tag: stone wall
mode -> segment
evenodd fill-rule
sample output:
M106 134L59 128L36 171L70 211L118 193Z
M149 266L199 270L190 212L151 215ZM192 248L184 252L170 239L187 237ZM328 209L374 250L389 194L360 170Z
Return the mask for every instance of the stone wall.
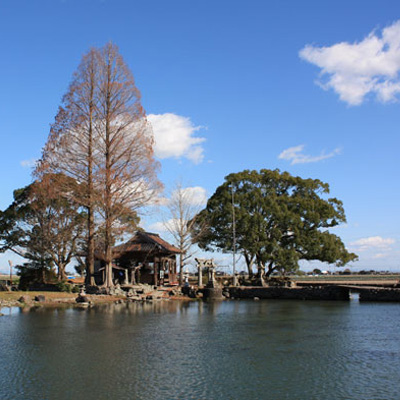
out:
M400 302L400 289L392 288L360 288L356 290L359 292L359 301L370 301L391 302Z
M344 300L346 301L350 299L348 288L333 286L326 286L322 287L303 287L299 288L297 287L293 288L283 287L229 287L229 295L231 298L250 299L258 298L259 299L284 299L307 300Z

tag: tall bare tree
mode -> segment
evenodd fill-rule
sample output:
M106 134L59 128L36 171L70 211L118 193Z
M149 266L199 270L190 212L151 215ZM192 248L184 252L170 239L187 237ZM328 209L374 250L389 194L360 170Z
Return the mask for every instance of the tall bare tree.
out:
M192 247L195 242L199 240L199 236L203 233L205 227L199 228L199 223L195 234L193 228L196 223L196 216L200 211L204 205L204 196L195 188L188 187L183 189L182 183L178 181L167 203L168 217L164 220L163 224L165 228L170 234L174 240L174 244L182 251L179 257L179 281L181 286L183 282L183 270L188 260L193 256Z
M90 50L84 57L76 73L57 116L44 151L40 168L60 171L76 179L82 186L80 203L88 209L88 274L93 275L94 229L95 218L102 227L103 258L106 263L105 287L112 287L112 250L116 237L123 227L135 220L137 210L148 202L160 185L156 177L157 165L153 157L153 135L140 102L140 93L135 85L134 78L115 45L109 43L102 48Z
M48 140L43 150L42 158L36 170L36 175L40 176L49 172L62 173L73 178L80 183L81 189L73 192L77 202L87 209L87 225L86 284L94 285L94 264L95 206L97 200L94 185L94 176L96 172L96 163L95 159L96 153L95 146L96 140L94 127L96 119L96 88L99 70L99 51L92 48L88 53L84 55L69 87L68 92L64 95L63 100L50 131ZM68 187L64 187L65 192L71 192Z

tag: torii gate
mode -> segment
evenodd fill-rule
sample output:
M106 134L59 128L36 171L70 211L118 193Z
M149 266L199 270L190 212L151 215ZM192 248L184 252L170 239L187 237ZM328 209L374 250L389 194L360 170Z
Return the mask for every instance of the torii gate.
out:
M202 277L202 268L207 268L208 270L208 284L210 287L214 287L215 283L215 270L216 266L213 259L201 259L195 258L196 263L197 261L198 273L198 285L199 287L203 286Z

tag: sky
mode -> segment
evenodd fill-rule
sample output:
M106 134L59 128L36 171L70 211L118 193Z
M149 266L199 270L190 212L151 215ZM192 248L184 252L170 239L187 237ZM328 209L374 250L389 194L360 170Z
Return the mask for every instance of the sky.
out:
M400 80L400 2L388 0L377 1L251 0L244 1L228 0L150 0L141 2L129 0L0 0L0 40L2 52L0 59L0 172L1 176L0 209L4 210L11 203L13 191L30 183L32 164L39 158L58 108L83 54L93 46L102 46L109 41L115 42L133 74L156 139L155 153L161 164L160 179L169 193L178 180L205 201L224 180L225 175L247 169L279 169L304 178L316 178L330 184L330 195L343 201L348 223L332 231L342 238L348 249L359 254L359 261L351 265L357 270L370 269L400 271L399 205L400 201L399 160ZM160 227L161 210L142 218L143 225L148 231ZM0 270L7 270L7 260L14 256L3 253L0 257ZM305 270L316 264L306 264Z

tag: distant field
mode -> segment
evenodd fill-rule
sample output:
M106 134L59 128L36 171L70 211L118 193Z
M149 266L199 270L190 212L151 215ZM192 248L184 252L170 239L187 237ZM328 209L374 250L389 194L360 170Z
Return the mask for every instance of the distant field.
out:
M400 274L393 274L389 275L337 275L319 276L315 276L293 277L292 279L300 285L309 284L313 285L314 284L327 285L331 284L334 285L341 284L346 285L369 286L393 286L399 284L400 278Z
M296 276L292 277L293 280L301 282L302 281L324 282L325 281L375 281L400 280L400 274L376 275L362 275L354 274L352 275L330 275L308 276Z
M0 274L0 281L5 281L5 280L9 281L10 279L10 275L8 274L9 275ZM19 281L19 276L15 275L12 275L12 279L14 283L15 282Z

